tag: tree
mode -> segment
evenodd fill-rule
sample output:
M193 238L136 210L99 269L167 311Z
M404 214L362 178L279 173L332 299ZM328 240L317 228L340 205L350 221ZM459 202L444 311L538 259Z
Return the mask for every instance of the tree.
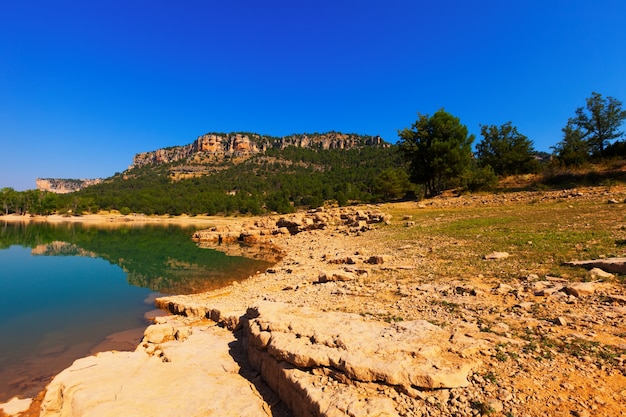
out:
M13 188L5 187L0 190L0 195L2 198L2 208L5 215L7 215L16 210L13 205L16 200L17 196L17 192Z
M576 110L575 117L569 119L568 124L569 128L573 134L576 130L580 132L581 138L587 141L592 156L596 156L603 157L605 148L611 141L623 136L624 132L619 131L619 128L626 118L626 111L622 109L622 103L618 100L612 97L603 98L601 94L592 91L592 96L586 99L586 108L580 107Z
M442 192L445 186L449 184L451 180L458 178L471 163L471 145L474 139L474 135L468 135L467 127L461 124L459 119L440 109L431 118L427 115L418 114L418 119L410 129L406 128L398 133L400 138L400 148L404 156L409 163L411 179L414 183L424 184L425 197L432 197Z
M582 132L568 123L562 130L564 135L563 140L554 146L555 156L557 160L566 166L583 166L589 159L589 144L583 137Z
M481 134L484 138L476 145L476 156L480 167L491 166L496 174L501 176L537 172L539 167L537 162L534 156L535 152L532 141L518 132L516 127L511 122L507 122L499 127L494 125L485 126L481 126Z
M409 180L409 176L405 169L401 168L389 168L384 170L375 178L373 187L376 194L380 195L387 201L402 198L411 188L411 184Z

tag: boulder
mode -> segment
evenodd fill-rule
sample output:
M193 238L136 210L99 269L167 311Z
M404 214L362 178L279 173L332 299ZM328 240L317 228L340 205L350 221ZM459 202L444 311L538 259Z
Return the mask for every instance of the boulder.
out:
M589 272L590 277L596 279L607 279L612 278L615 276L613 274L596 267L597 268L592 268Z
M562 291L569 295L572 295L578 298L585 296L589 296L600 290L607 288L609 286L605 283L597 282L578 282L567 285L563 287Z
M351 281L357 278L354 273L343 270L333 270L331 271L320 271L318 278L318 282L321 283L336 281Z
M385 260L384 256L379 255L377 256L370 256L366 261L366 263L376 265L384 264Z

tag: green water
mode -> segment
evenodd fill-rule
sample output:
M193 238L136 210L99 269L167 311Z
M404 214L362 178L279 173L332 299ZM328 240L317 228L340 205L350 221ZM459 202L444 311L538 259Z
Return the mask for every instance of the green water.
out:
M34 395L52 376L71 364L76 358L84 356L111 334L147 326L143 315L154 308L152 301L155 295L193 293L223 286L234 280L242 279L269 266L269 262L229 256L219 251L198 248L190 238L194 230L174 226L136 225L103 228L72 223L57 224L37 223L4 223L0 221L0 349L0 403L15 395Z

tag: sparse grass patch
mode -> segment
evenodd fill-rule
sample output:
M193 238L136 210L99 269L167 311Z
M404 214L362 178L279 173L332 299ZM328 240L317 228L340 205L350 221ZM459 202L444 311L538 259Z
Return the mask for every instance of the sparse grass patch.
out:
M390 241L408 243L422 249L420 256L428 258L436 274L460 278L481 275L497 277L502 280L519 278L520 269L556 276L568 276L572 279L583 279L586 271L562 265L567 261L585 259L594 259L615 253L616 248L626 246L626 239L615 235L616 225L626 221L626 215L616 210L610 205L585 201L559 202L538 202L533 205L517 204L492 207L487 206L402 210L394 209L390 212L396 218L401 218L405 215L410 215L416 226L408 228L397 223ZM482 256L494 251L505 251L511 254L509 258L485 262Z
M478 411L480 415L490 415L496 412L495 411L489 404L481 401L472 401L470 404L471 408L476 410Z
M437 304L443 307L447 311L451 313L454 312L458 311L459 307L460 307L459 304L453 302L449 302L445 300L434 300L430 303L435 304Z
M487 371L483 376L484 379L494 384L497 384L497 378L493 371Z

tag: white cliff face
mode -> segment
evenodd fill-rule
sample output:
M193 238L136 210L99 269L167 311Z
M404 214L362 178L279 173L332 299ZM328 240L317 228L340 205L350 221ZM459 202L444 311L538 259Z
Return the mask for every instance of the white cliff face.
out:
M202 154L207 157L211 157L217 161L229 157L247 157L264 151L269 148L283 149L289 146L317 149L347 149L364 146L378 146L383 145L382 138L375 136L366 138L356 135L331 132L320 135L293 135L280 138L275 138L251 134L207 134L199 136L194 143L183 146L178 146L136 154L129 169L141 167L146 165L168 163L192 158L198 154Z
M62 194L78 191L89 186L101 183L104 180L97 178L99 179L64 179L42 178L36 178L36 186L39 191L47 191Z

